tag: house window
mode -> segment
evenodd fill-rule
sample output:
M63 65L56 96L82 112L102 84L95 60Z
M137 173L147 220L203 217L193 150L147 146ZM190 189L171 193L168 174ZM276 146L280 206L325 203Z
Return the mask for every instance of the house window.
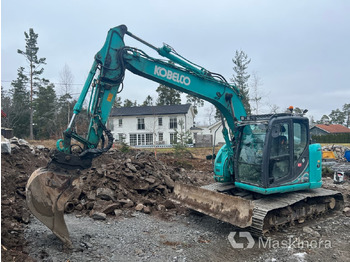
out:
M118 140L119 142L123 142L125 137L124 138L124 134L122 133L118 133Z
M159 117L158 120L158 126L162 126L163 124L162 117Z
M119 119L118 122L118 126L121 127L122 127L123 122L122 119Z
M137 144L137 135L135 134L130 134L130 146L136 146Z
M176 144L177 140L177 138L176 133L171 133L170 136L170 144Z
M170 124L169 128L172 129L176 129L177 127L177 118L176 117L172 117L171 119L170 117Z
M145 128L145 123L144 118L138 118L137 121L138 121L137 125L137 129L140 130L144 130Z
M163 133L159 133L158 135L159 141L163 141Z
M139 134L137 135L138 137L137 145L145 145L145 134Z
M153 145L153 135L151 132L150 134L146 134L146 145Z

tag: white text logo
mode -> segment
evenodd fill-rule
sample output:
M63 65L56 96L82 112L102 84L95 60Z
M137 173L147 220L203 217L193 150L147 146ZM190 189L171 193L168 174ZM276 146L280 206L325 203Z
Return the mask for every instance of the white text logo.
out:
M178 83L179 83L183 84L187 86L190 85L191 80L190 79L189 77L185 76L167 69L157 66L155 66L154 74L158 76L172 80Z

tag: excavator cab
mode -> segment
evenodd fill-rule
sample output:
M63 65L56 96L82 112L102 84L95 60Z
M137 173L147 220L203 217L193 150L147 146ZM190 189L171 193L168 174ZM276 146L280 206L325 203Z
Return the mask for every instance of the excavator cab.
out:
M266 195L266 194L279 193L305 189L310 188L316 188L321 186L321 170L319 166L309 165L310 147L313 155L318 153L317 145L309 145L308 119L301 116L289 114L276 114L274 115L251 116L242 119L238 128L238 136L236 140L236 144L232 171L228 169L229 165L229 161L225 148L220 150L216 159L214 171L215 172L214 179L218 182L231 182L235 184L235 187L244 189Z

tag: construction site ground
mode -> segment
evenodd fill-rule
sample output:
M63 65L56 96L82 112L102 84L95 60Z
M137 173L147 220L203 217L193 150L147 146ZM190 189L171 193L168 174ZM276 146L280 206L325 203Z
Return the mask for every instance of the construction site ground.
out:
M193 149L181 157L176 157L171 150L158 150L155 157L154 151L131 150L123 153L118 149L114 149L94 160L92 168L82 172L79 181L79 192L72 201L73 211L65 216L74 248L68 250L52 232L31 215L27 208L25 200L25 185L31 173L39 167L47 165L49 150L53 145L45 141L41 141L36 145L16 142L12 145L12 154L1 154L1 261L237 261L350 261L350 180L347 174L343 184L334 184L332 174L323 177L324 187L342 192L345 199L345 210L330 215L311 219L299 224L273 232L266 238L254 238L254 244L251 249L249 239L243 237L244 229L239 230L231 225L174 204L168 200L171 195L174 182L178 181L196 186L212 183L212 168L211 161L205 160L205 156L211 153L211 149ZM243 244L243 249L231 246L233 233L237 243Z

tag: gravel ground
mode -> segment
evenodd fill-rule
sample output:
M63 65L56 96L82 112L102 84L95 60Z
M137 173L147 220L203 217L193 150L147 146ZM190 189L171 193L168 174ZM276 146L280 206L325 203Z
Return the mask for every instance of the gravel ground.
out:
M276 232L271 238L267 247L262 246L256 238L254 248L233 249L228 239L228 234L237 230L230 225L210 217L194 213L187 215L174 216L168 221L155 216L137 212L129 214L124 214L118 218L109 218L105 221L97 221L85 216L78 216L71 214L65 216L74 246L74 250L67 250L63 248L61 242L45 227L34 218L25 231L25 237L28 242L27 251L31 257L39 261L155 261L234 261L238 259L242 261L350 261L350 240L349 236L350 228L350 218L340 214L322 218L296 226L282 232ZM240 238L236 238L237 242L241 242L247 247L247 240ZM313 239L317 243L315 247L308 246ZM283 246L283 241L288 242L287 246Z

